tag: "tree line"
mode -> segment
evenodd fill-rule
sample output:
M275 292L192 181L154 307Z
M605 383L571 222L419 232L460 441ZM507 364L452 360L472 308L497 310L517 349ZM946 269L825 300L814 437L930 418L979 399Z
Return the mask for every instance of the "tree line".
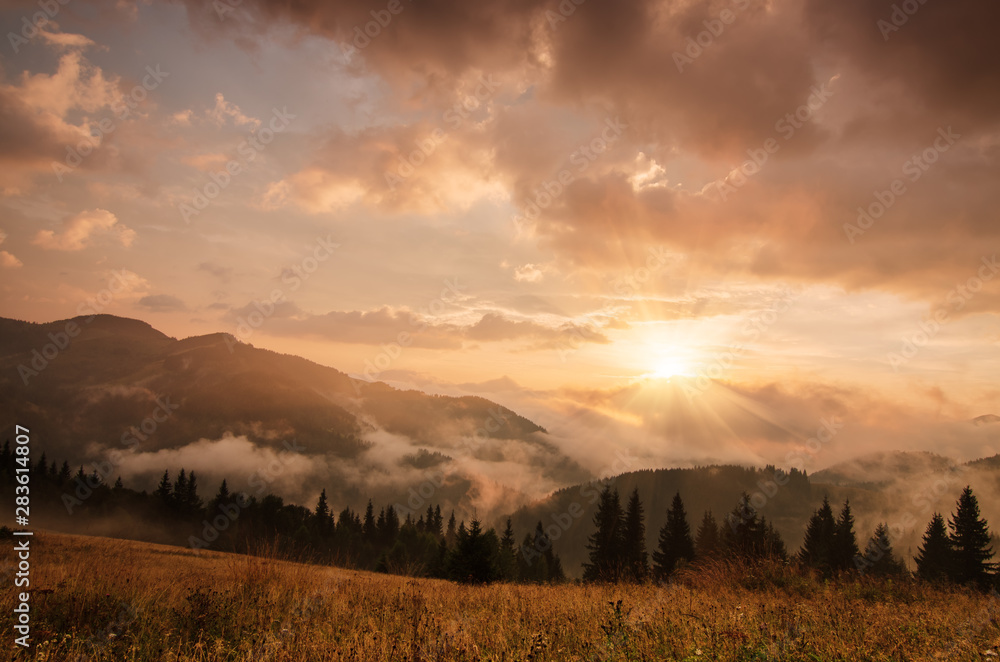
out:
M891 531L886 523L878 524L862 551L859 547L851 505L847 499L836 517L827 497L809 519L801 549L790 557L778 531L750 505L750 497L744 493L735 508L719 523L710 510L705 512L696 533L692 535L681 494L675 494L651 556L647 553L643 506L636 488L623 509L618 491L607 485L601 492L593 522L595 530L588 540L589 561L584 565L583 580L597 582L636 582L668 580L681 566L719 560L757 561L767 559L797 566L825 577L898 576L910 575L904 560L893 551ZM944 581L987 589L999 581L998 564L991 561L994 555L988 523L981 516L977 499L968 485L963 491L947 524L940 513L934 513L915 558L916 577L930 581Z
M277 553L292 560L331 564L358 569L477 583L498 581L545 583L565 581L562 564L540 522L518 542L510 518L501 532L486 527L477 519L457 521L453 510L446 521L440 506L430 506L416 518L408 513L402 521L394 505L377 507L370 499L363 513L346 507L335 514L323 489L313 509L286 503L280 496L231 493L224 479L213 497L205 502L200 496L197 473L181 468L174 478L165 470L154 492L130 490L119 478L110 486L96 469L89 474L81 467L74 473L65 461L61 466L43 453L31 468L32 508L56 528L87 533L92 522L121 523L114 535L190 547L244 553ZM12 493L15 484L13 458L8 441L0 451L0 494Z
M746 494L726 519L730 527L717 522L711 511L706 511L696 533L692 535L681 493L675 495L667 512L666 522L659 532L656 547L651 556L647 553L644 510L637 489L633 491L626 506L622 507L618 491L606 485L600 495L594 519L595 532L588 539L589 561L584 565L583 580L588 581L611 582L642 582L648 580L665 581L679 568L695 561L728 558L788 560L784 542L771 523L747 506L749 498Z
M31 468L32 507L63 528L86 531L88 520L123 522L121 536L205 549L251 553L274 550L291 559L392 573L478 583L498 581L547 583L565 581L563 566L541 521L518 541L509 517L501 533L477 520L457 521L453 510L446 521L439 506L430 506L416 518L408 513L402 521L393 504L377 508L370 499L363 513L345 507L336 514L322 490L314 509L286 503L277 495L231 494L224 479L212 499L201 500L196 472L181 469L173 479L166 470L153 493L126 488L120 477L110 487L96 470L87 475L81 466L74 475L67 463L48 462L44 452ZM590 582L666 582L682 567L719 560L772 561L794 565L824 577L905 576L910 574L893 547L888 524L879 523L863 548L859 547L851 505L847 500L836 517L827 497L809 519L801 549L790 556L778 531L752 507L746 493L720 521L708 509L693 534L680 492L674 496L651 554L647 551L644 507L636 488L623 507L618 491L607 484L599 494L582 580ZM915 559L917 578L987 587L999 580L988 523L982 518L975 494L966 486L949 520L936 512L927 527ZM0 451L0 494L12 493L14 482L13 455L7 442Z

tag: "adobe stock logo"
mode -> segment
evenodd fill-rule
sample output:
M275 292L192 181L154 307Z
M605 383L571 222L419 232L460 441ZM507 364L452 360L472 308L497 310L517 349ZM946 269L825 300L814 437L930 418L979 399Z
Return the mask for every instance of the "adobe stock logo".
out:
M271 117L267 125L254 130L237 146L236 151L242 159L233 158L226 163L224 169L208 173L210 179L201 186L193 189L194 195L189 201L180 203L177 208L185 222L190 225L192 217L198 216L202 212L224 191L238 175L247 170L250 163L266 150L276 136L287 130L290 123L297 116L288 112L286 106L281 109L273 108Z
M373 19L361 25L356 25L351 33L352 38L350 44L345 43L340 46L348 63L358 50L363 50L389 26L394 17L402 13L405 9L400 0L389 0L384 9L369 11Z
M524 205L523 215L515 214L512 220L519 234L523 232L528 225L540 217L543 211L549 208L566 192L567 188L601 156L609 151L621 137L628 125L622 122L619 117L609 118L605 120L600 131L589 141L581 145L570 155L568 160L571 165L576 166L576 172L567 167L560 170L553 179L544 182L533 190L534 197L528 199Z
M30 18L26 15L22 17L22 28L20 33L8 32L8 39L15 54L19 52L21 46L27 43L41 32L43 28L51 22L60 11L62 6L68 4L70 0L40 0L36 3L42 11L37 12Z
M724 202L746 184L764 168L771 156L778 152L782 145L775 137L768 137L759 148L749 148L746 153L750 158L731 170L727 176L708 185L717 191L722 202ZM774 126L774 131L786 141L791 140L828 101L833 94L831 84L839 78L839 74L820 85L813 86L806 101L777 120Z
M891 13L888 21L884 19L879 19L876 24L885 41L888 41L891 33L899 31L920 8L928 0L905 0L900 4L893 4Z
M128 119L136 108L169 76L170 72L162 71L160 64L145 66L146 76L120 99L110 104L111 111L115 114L115 118L105 117L93 123L90 129L90 134L71 145L66 145L66 156L62 162L52 161L51 167L57 179L61 184L64 180L64 175L68 175L78 168L88 156L92 154L117 128L120 123Z
M908 190L904 179L898 178L891 182L885 190L877 190L873 192L874 200L865 207L861 206L857 208L858 215L855 224L845 223L843 229L849 242L853 245L858 237L864 235ZM949 150L961 137L949 127L939 128L938 133L932 144L919 153L914 155L902 164L902 173L912 184L917 181L940 159L941 154Z

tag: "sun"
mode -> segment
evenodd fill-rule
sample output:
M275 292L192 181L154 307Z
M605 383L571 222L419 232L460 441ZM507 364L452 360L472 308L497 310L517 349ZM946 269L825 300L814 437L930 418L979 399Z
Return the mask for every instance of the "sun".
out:
M676 356L667 356L658 358L654 364L651 372L647 373L648 377L659 379L668 379L672 377L690 375L691 371L691 367L683 358Z
M698 346L698 338L677 325L666 325L662 323L649 323L639 330L637 341L629 344L627 357L628 363L639 379L647 379L668 381L675 377L693 377L697 375L701 361L702 354Z

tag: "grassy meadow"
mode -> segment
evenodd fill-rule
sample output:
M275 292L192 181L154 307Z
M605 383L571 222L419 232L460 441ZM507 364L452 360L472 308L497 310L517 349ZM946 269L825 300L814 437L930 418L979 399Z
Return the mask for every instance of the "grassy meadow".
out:
M471 586L292 563L266 557L248 557L125 541L48 533L35 536L32 557L32 649L15 649L10 659L179 662L349 660L365 661L500 660L997 660L1000 649L1000 599L986 595L907 582L820 583L778 568L712 568L683 572L673 585L610 586L569 584L555 587L507 585ZM9 633L3 656L12 650L13 590L3 593L4 632Z

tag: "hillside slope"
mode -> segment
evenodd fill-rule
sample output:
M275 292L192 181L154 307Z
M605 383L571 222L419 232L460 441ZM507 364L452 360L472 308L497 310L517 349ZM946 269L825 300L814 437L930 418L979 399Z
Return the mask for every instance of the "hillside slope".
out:
M195 556L187 550L105 539L44 534L33 539L48 557L33 573L32 642L40 659L67 660L83 656L94 662L165 659L195 659L207 662L242 659L296 662L319 660L554 660L587 659L626 660L873 659L873 651L888 651L881 659L915 659L925 654L955 660L991 659L996 655L1000 627L990 617L991 599L984 595L899 582L856 585L825 584L774 574L781 583L735 570L692 575L670 585L614 586L458 585L443 581L370 574L263 559L208 553ZM15 592L0 594L1 624L12 631Z
M239 343L224 333L176 340L139 321L98 314L41 325L0 318L0 425L9 430L16 423L31 428L35 451L75 465L99 461L114 450L126 453L129 467L148 468L151 488L154 468L177 470L176 463L199 464L197 451L223 439L237 439L248 452L267 448L272 454L298 448L306 457L323 458L302 481L302 493L287 496L313 499L322 485L345 498L366 496L401 499L428 478L397 469L428 470L428 458L442 464L457 458L478 462L509 462L511 456L555 480L570 481L586 478L586 474L548 442L543 428L486 398L433 396L353 379L340 371L294 356L284 355ZM458 503L473 483L456 465L438 467L449 477L439 497ZM229 469L216 464L197 468L218 478L245 472L240 463ZM261 454L258 465L272 456Z

